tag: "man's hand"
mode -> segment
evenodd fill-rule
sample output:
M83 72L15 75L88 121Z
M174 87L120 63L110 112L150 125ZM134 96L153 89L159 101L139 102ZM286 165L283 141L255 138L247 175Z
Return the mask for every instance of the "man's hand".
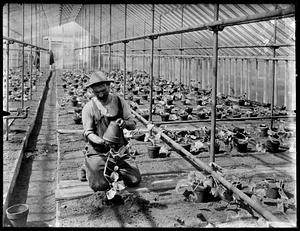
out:
M120 118L116 120L116 122L122 130L123 129L126 127L126 122L122 119Z
M105 144L105 141L101 138L95 134L89 134L88 137L89 140L96 144L103 145L101 144Z

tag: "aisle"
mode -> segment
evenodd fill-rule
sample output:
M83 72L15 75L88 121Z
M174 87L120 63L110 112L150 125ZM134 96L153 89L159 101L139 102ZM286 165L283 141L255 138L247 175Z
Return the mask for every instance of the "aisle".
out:
M27 221L27 226L37 226L41 227L49 226L53 226L56 217L55 202L56 172L57 150L57 144L56 131L57 127L56 114L56 75L54 71L49 85L47 98L44 107L43 115L40 120L41 124L37 125L40 129L37 130L36 138L33 134L31 141L34 141L29 148L25 154L26 159L23 160L20 172L23 174L18 177L16 195L14 197L15 200L20 200L20 202L28 204L30 209Z

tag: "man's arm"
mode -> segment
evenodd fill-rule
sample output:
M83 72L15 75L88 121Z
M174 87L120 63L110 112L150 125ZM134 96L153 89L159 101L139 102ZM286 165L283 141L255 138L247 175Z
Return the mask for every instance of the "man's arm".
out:
M104 143L104 140L97 135L94 131L94 122L93 117L91 112L91 108L89 104L86 104L83 109L82 112L82 119L84 131L84 137L88 140L96 144L100 144Z
M119 98L121 99L121 103L123 107L123 118L125 122L124 128L128 129L129 130L134 130L136 127L136 121L134 120L134 116L131 112L130 106L127 103L123 98Z

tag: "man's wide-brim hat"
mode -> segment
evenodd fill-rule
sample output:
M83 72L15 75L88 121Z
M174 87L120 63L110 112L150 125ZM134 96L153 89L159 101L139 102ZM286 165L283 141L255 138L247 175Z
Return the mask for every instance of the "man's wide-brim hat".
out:
M87 84L86 83L86 87L90 87L97 84L107 83L114 82L113 80L108 79L106 74L105 73L101 71L97 71L97 72L92 73L90 77L89 75L89 80Z

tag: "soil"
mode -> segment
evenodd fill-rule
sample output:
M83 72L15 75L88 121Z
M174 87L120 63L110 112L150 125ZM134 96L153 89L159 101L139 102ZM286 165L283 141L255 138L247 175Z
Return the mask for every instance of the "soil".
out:
M50 162L42 166L50 170L42 173L41 177L35 176L34 180L44 180L43 188L48 190L48 194L52 194L48 200L39 200L36 209L41 208L42 204L49 205L48 214L40 220L36 219L31 226L44 226L47 219L53 220L53 212L56 213L56 226L61 227L227 227L269 227L269 223L257 213L244 204L221 200L212 200L207 197L205 202L199 203L186 200L185 196L175 191L177 179L186 178L189 172L196 170L194 166L175 151L170 151L170 155L153 159L149 158L147 151L147 142L131 140L133 148L136 152L135 159L130 159L126 162L138 167L142 175L141 190L131 191L127 188L119 193L112 201L106 200L104 192L98 192L80 199L56 201L57 208L55 211L53 195L56 186L56 181L61 182L68 180L78 180L77 172L83 161L83 155L82 151L85 145L82 134L58 134L58 143L50 139L56 130L56 123L58 129L82 130L82 124L76 125L73 119L71 100L67 102L65 106L61 108L62 99L67 99L67 94L62 87L63 82L61 78L62 72L56 70L56 97L57 101L56 110L57 120L48 121L48 127L42 127L39 137L41 141L32 153L36 161L40 159ZM215 155L216 163L222 167L225 174L224 178L230 181L237 178L241 181L244 188L251 184L256 184L267 178L283 179L287 193L292 200L295 196L295 153L286 149L276 153L260 153L256 151L254 145L248 145L248 153L240 153L235 150L228 152L224 146L220 146L220 153ZM296 225L296 212L293 206L282 212L277 208L277 201L263 198L262 207L270 211L282 221ZM230 128L238 125L243 126L254 136L259 123L251 121L238 123L232 122L217 124L217 128L225 124ZM210 122L200 124L185 124L167 125L168 129L182 129L189 130L205 126L210 127ZM207 149L195 156L195 157L205 163L210 163L210 155ZM141 99L141 108L147 108L149 103ZM57 169L53 170L56 154L59 159ZM155 115L152 120L160 120L160 116ZM137 128L145 127L138 121ZM293 142L294 136L286 142ZM34 199L27 198L28 202L33 202ZM47 192L39 189L46 196ZM262 139L256 136L256 140ZM162 141L160 145L166 145Z
M125 189L118 196L118 200L108 204L103 202L104 193L95 193L84 198L62 201L58 202L58 212L57 224L62 227L208 227L212 226L227 227L269 227L268 222L253 210L246 206L222 200L199 203L186 201L184 196L176 192L174 188L162 187L161 191L157 189L144 192L130 192ZM225 179L232 180L238 176L244 186L261 181L269 177L281 178L285 180L285 189L290 192L293 197L295 192L295 176L289 174L286 169L294 162L290 157L291 152L284 150L280 153L273 154L269 153L257 153L254 145L249 144L247 153L240 153L233 149L229 154L224 146L220 146L220 153L216 155L216 163L223 167L227 174ZM135 160L128 160L129 164L137 165L142 175L143 185L150 185L154 182L171 180L177 176L186 177L189 171L195 171L194 166L185 160L176 152L172 150L170 156L153 159L149 158L147 151L147 142L131 140L133 147L136 152ZM59 168L59 174L60 180L77 180L77 171L83 162L82 150L85 145L81 135L67 134L59 134L59 141L61 161ZM64 108L60 108L58 124L61 129L82 129L82 125L76 125L72 118L72 114L66 112L73 110L70 102ZM262 206L271 211L284 222L295 223L295 209L289 209L283 213L277 210L277 203L266 204ZM234 123L235 126L244 126L253 136L258 125L257 121ZM178 124L166 126L170 129L194 129L199 126L192 124ZM207 150L195 156L207 164L211 155ZM62 82L58 77L58 98L63 98L65 93L61 89ZM142 99L139 108L144 109L148 108L148 102ZM271 170L275 165L285 169L281 171ZM153 114L153 120L161 120L160 116ZM233 128L233 122L225 122L226 126ZM137 128L145 128L142 124L138 122ZM209 127L210 123L200 124ZM264 169L259 172L253 169ZM160 145L166 145L162 141ZM167 146L170 151L172 148Z

